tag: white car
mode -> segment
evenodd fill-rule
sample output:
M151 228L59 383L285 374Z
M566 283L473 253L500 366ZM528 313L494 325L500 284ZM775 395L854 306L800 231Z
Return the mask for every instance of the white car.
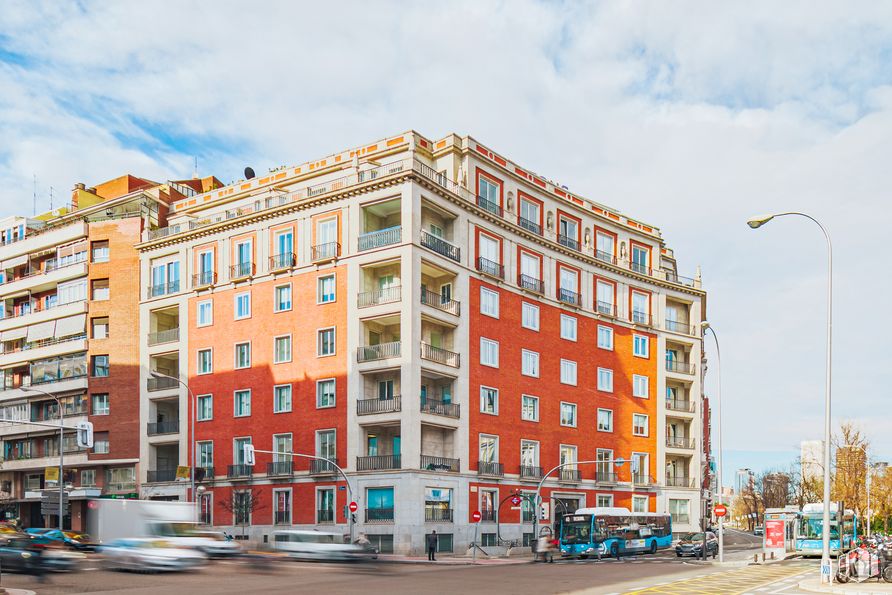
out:
M272 543L274 550L286 554L290 557L303 560L327 560L342 561L365 560L376 557L374 550L355 544L345 543L343 535L309 530L281 530L273 533Z
M131 539L119 539L101 547L100 552L103 557L105 565L108 569L151 571L179 571L202 566L208 561L205 554L194 549L188 549L177 547L161 539L147 538L133 538Z
M185 548L194 548L212 557L226 557L238 555L242 550L240 545L233 540L227 539L223 532L201 529L195 523L178 522L174 523L152 523L152 532L155 536L168 542L173 546Z

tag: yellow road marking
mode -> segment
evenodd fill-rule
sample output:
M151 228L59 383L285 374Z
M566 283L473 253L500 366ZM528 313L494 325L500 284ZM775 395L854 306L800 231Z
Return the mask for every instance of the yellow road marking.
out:
M804 569L800 566L767 565L769 566L749 566L732 570L677 581L667 584L629 592L628 595L649 594L678 595L737 595L774 582L787 577L802 573Z

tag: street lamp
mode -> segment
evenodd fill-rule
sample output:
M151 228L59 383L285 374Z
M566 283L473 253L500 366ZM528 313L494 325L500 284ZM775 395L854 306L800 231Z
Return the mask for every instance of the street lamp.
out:
M722 465L722 440L723 436L721 410L721 356L718 338L716 332L709 322L702 321L701 326L704 337L707 331L711 333L715 343L717 356L717 392L716 407L718 434L717 481L719 503L724 505L723 498ZM724 534L723 530L724 516L719 516L719 561L723 563L723 540Z
M22 391L42 394L53 399L57 404L59 412L60 427L59 428L59 467L58 474L59 498L58 527L60 532L64 531L64 483L63 479L64 459L64 413L62 403L58 397L48 392L28 386L21 386Z
M869 454L867 450L864 446L856 444L846 444L841 447L848 448L856 448L861 450L865 456L865 471L866 475L865 480L865 484L867 503L867 509L866 514L867 518L866 522L867 528L866 536L870 536L871 527L870 524L871 515L870 498L870 492L871 480L870 471Z
M746 222L751 228L756 229L764 225L774 218L784 216L800 216L809 219L819 227L824 235L827 245L828 282L827 289L827 325L825 407L824 432L823 517L821 575L821 583L831 583L830 540L829 528L830 524L830 464L831 414L832 343L832 244L829 234L822 224L815 218L807 214L799 212L785 212L772 215L765 215L752 217Z
M194 505L196 520L198 519L197 505L197 501L195 489L195 466L197 463L197 457L195 435L195 420L197 413L197 404L193 393L187 383L176 377L164 374L155 370L151 370L150 375L155 378L165 378L173 380L177 382L185 388L190 396L192 412L189 417L190 425L190 448L192 455L192 459L190 467L190 474L191 496Z

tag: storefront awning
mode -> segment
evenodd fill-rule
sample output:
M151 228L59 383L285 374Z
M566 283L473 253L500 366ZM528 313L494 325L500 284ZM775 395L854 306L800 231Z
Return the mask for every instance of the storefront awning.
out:
M52 338L54 335L56 321L48 321L46 322L40 323L29 326L27 330L27 337L26 341L30 343L31 342Z
M66 337L84 333L86 329L86 314L81 314L60 319L56 321L54 336L57 338Z

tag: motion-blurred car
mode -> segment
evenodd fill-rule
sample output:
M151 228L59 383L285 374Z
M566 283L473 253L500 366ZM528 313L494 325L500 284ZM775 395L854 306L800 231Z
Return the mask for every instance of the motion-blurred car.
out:
M678 557L688 556L699 557L703 556L704 535L703 531L696 533L689 533L682 536L676 545L675 550ZM718 540L715 534L711 532L706 532L706 557L711 555L714 559L718 552Z
M377 555L377 551L372 547L365 547L361 545L345 543L343 534L301 530L281 530L273 533L272 545L274 550L286 554L292 558L302 560L358 561L374 559Z
M192 548L196 549L211 557L225 557L236 556L242 553L241 546L222 532L202 529L198 527L196 523L186 522L165 522L151 524L153 535L167 542L173 547Z
M70 531L59 531L58 529L42 528L27 528L26 532L41 540L42 543L53 542L57 542L75 550L82 551L94 551L95 545L88 535Z
M754 529L753 534L756 536L763 536L764 534L764 527L762 526L756 526Z
M103 557L105 567L112 570L167 571L180 571L202 566L206 563L207 558L205 554L197 550L177 547L161 539L146 538L117 539L108 544L101 546L99 550Z
M4 534L0 541L0 565L3 571L12 571L30 573L34 572L38 561L36 556L39 554L38 549L42 547L34 542L30 536L20 534L16 535Z

